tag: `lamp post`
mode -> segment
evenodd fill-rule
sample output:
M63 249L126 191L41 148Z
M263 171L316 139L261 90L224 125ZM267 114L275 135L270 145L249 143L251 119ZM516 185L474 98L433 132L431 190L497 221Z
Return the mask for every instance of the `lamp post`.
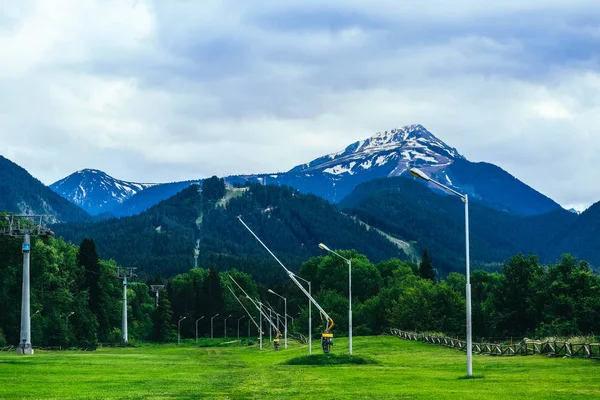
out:
M67 332L68 328L68 320L70 316L74 314L74 312L69 313L66 317L65 329Z
M218 312L216 315L211 318L211 339L215 338L214 337L213 335L213 331L214 323L213 323L215 316L216 318L219 314Z
M195 321L195 332L196 336L195 338L195 342L198 343L198 322L204 318L204 316L201 317Z
M237 337L239 340L240 336L240 320L244 318L245 318L245 316L241 316L243 317L238 318L237 323Z
M287 314L285 315L290 318L292 320L291 324L293 328L294 322L294 317L291 316Z
M352 278L351 274L352 264L351 259L348 259L342 256L338 253L330 249L324 244L320 242L319 248L333 254L342 259L345 260L348 265L349 277L348 284L349 292L348 296L349 300L349 309L348 313L349 323L349 354L352 355L353 353L352 327Z
M272 290L268 288L268 292L281 298L284 300L284 347L286 350L288 346L287 343L287 335L288 331L287 326L287 298L276 293Z
M272 311L273 310L269 309L269 321L272 326ZM272 329L269 329L269 341L272 342Z
M180 328L181 322L187 318L187 317L183 316L185 317L180 317L179 321L178 322L178 346L180 343Z
M472 377L472 330L471 307L471 295L470 272L470 257L469 234L469 218L468 195L460 193L430 178L427 174L416 168L411 168L410 173L412 176L432 183L461 198L465 205L465 225L466 247L466 311L467 361L467 376Z
M227 338L227 319L231 317L232 315L230 314L229 316L224 319L224 337Z
M308 327L309 355L312 355L312 321L311 308L312 302L311 304L310 298L308 302L309 304L309 308ZM293 275L297 278L300 279L308 284L308 288L309 296L312 296L311 289L311 282L295 274Z

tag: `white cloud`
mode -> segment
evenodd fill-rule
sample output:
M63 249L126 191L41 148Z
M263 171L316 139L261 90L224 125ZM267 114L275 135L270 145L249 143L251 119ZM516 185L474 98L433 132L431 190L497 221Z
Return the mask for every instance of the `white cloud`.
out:
M97 167L118 178L150 182L189 179L215 174L283 171L376 133L410 123L420 123L472 160L495 163L563 204L589 204L600 199L600 189L590 183L600 179L599 161L600 76L598 71L598 27L594 22L600 11L595 1L580 1L567 7L559 0L526 2L432 1L426 7L418 1L298 0L283 1L163 1L64 0L24 2L6 9L0 20L0 94L0 153L20 164L48 184L80 168Z

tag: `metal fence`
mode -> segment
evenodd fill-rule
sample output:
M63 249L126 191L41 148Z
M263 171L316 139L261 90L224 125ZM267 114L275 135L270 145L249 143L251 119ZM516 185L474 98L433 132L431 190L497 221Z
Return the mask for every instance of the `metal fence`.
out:
M289 338L290 337L299 341L303 344L307 344L308 342L308 338L302 334L297 332L293 332L289 334Z
M481 343L472 343L472 350L473 354L489 355L496 356L511 356L544 355L556 357L578 357L596 359L600 359L600 343L590 343L576 344L568 342L554 341L548 341L544 342L526 339L521 342L513 344ZM467 348L466 341L454 338L435 336L430 335L404 331L397 329L391 329L391 334L403 339L408 340L439 345L460 350L466 352Z

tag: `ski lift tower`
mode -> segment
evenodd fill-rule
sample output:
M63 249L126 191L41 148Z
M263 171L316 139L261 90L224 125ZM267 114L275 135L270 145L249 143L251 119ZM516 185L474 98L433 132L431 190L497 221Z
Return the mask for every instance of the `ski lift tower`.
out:
M159 300L159 292L163 289L165 285L151 285L151 291L155 293L156 301L155 305L157 309L158 308Z
M137 268L135 267L128 267L117 270L116 278L123 279L123 288L122 323L122 343L127 344L128 342L128 332L127 309L127 277L132 278L138 275L134 273Z
M0 227L0 236L9 236L19 238L23 238L22 250L23 256L23 270L22 293L21 315L20 342L16 352L22 355L32 355L34 352L31 342L31 325L30 302L30 253L31 247L30 236L37 236L45 237L54 236L53 232L45 226L45 222L52 218L48 215L5 215L3 223Z

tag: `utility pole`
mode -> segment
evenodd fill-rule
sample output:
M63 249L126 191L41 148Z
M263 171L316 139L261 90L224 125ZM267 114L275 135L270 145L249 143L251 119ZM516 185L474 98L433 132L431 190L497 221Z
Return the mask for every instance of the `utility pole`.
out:
M200 242L200 240L196 240L196 245L194 249L194 269L197 269L198 267L198 260L200 252L199 248Z
M159 292L163 289L165 285L151 285L151 292L155 292L156 303L155 304L156 308L158 308L159 300Z
M23 239L22 249L23 257L22 300L21 313L20 341L16 353L23 355L32 355L34 352L31 342L30 286L30 266L31 236L54 236L54 233L49 229L45 227L44 221L52 218L48 215L4 215L4 223L0 224L0 236L9 236Z
M122 343L128 343L128 335L127 312L127 278L129 277L131 278L135 276L134 271L138 268L134 267L130 267L121 269L117 273L117 277L123 279L123 299L122 322Z

